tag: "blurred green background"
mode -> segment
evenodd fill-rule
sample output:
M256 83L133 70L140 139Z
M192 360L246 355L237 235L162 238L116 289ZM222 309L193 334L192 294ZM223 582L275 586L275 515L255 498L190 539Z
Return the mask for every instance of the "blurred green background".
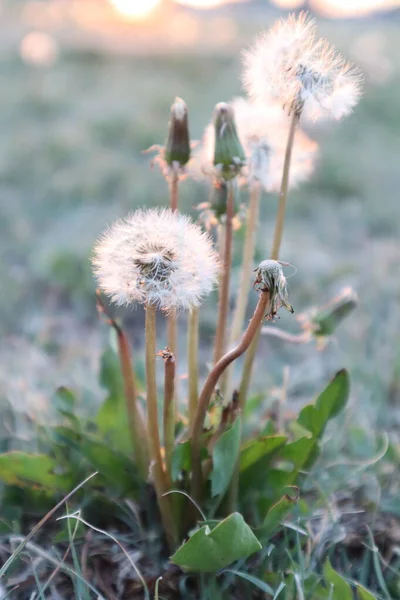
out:
M259 30L269 26L282 12L265 2L228 5L214 10L199 11L167 2L141 22L130 21L101 2L15 2L3 3L1 24L0 117L0 402L29 415L45 414L54 387L65 384L79 390L82 398L103 398L97 382L98 361L107 333L97 319L89 257L93 242L109 223L136 207L168 204L166 182L142 150L165 140L170 105L177 94L189 105L192 139L199 139L215 104L240 94L240 54ZM297 273L290 278L291 300L298 314L312 305L322 305L348 284L359 293L360 306L341 327L327 349L320 353L314 346L290 347L277 340L263 340L254 385L259 390L281 385L283 368L289 366L289 399L299 403L338 367L349 367L353 379L352 422L372 433L375 427L390 429L396 439L400 418L397 406L400 399L400 243L399 158L400 116L400 19L397 11L352 18L330 20L316 14L320 32L364 70L366 83L363 97L354 114L340 123L308 126L305 130L320 143L320 156L312 179L291 192L281 259L296 265ZM260 260L268 256L277 202L274 194L263 196L257 253ZM207 185L187 180L182 184L181 209L196 215L195 206L208 198ZM202 337L204 364L208 360L215 314L215 296L204 305ZM116 312L127 321L140 360L142 313L138 310ZM278 326L294 332L300 328L290 315L283 314ZM236 234L236 259L240 256L242 234ZM180 331L184 341L185 319L180 318Z

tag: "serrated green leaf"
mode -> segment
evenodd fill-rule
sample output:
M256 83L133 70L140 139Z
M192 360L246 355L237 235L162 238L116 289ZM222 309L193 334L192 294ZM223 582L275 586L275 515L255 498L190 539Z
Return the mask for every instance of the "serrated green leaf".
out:
M307 405L301 411L297 420L299 424L312 433L314 437L321 437L329 420L334 417L343 409L347 402L349 394L350 385L348 372L345 370L340 370L317 399L314 405Z
M367 590L364 587L359 584L357 584L357 592L359 600L376 600L376 597Z
M324 578L326 583L331 584L333 587L331 596L332 600L353 600L353 596L350 585L334 570L328 558L325 563L323 572Z
M294 486L295 495L292 497L286 494L274 505L270 509L267 514L261 527L259 535L266 537L271 536L281 525L283 520L294 507L297 503L299 498L299 489Z
M239 513L233 513L221 522L212 530L207 526L202 527L190 537L188 541L182 545L172 557L171 561L185 570L196 572L215 572L220 570L240 559L245 558L261 549L262 546L250 528Z
M241 434L241 419L239 416L230 428L221 435L212 452L212 456L213 468L210 476L211 482L211 489L212 497L223 495L226 491L235 468L236 463L239 455Z
M55 490L65 492L70 490L73 486L74 482L70 474L56 474L58 464L55 460L48 456L43 454L29 454L22 452L15 451L6 453L0 455L0 480L9 485L13 485L21 487L35 487L47 489L53 491Z
M242 472L253 465L261 459L270 456L285 444L287 440L286 436L280 436L272 436L262 437L251 441L242 448L240 455L240 471Z

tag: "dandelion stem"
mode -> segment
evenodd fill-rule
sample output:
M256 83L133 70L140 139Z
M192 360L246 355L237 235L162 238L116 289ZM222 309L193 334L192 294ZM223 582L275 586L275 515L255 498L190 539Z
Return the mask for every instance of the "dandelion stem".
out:
M154 306L147 304L146 309L145 338L146 336L146 387L148 436L153 478L162 520L169 543L172 549L176 540L175 527L171 505L169 498L162 495L168 491L167 478L163 468L161 452L158 418L157 393L155 360L156 352L156 310Z
M191 433L192 445L192 495L195 500L200 500L202 493L201 445L201 440L204 421L210 402L212 394L220 377L228 366L245 352L251 343L263 320L269 301L269 291L263 291L260 294L257 306L248 326L237 346L225 354L215 365L209 374L200 395Z
M251 184L249 206L247 216L246 234L243 251L243 255L239 286L229 342L229 348L233 345L240 336L243 330L248 302L249 288L249 282L252 274L259 209L259 205L261 194L261 187L260 182L256 181ZM229 383L231 372L231 368L226 370L222 387L222 395L225 396L230 387Z
M281 186L279 198L279 203L277 216L271 253L271 259L278 260L283 233L289 182L291 160L296 130L300 116L300 111L293 111L286 148ZM261 331L261 324L253 340L245 357L244 364L239 392L239 400L242 411L246 402L254 360L260 337Z
M289 179L292 153L297 125L301 114L297 111L293 111L290 126L285 154L282 180L279 198L279 203L271 252L271 259L278 260L279 256L283 233L289 184Z
M98 290L96 300L98 313L104 316L108 324L113 327L117 335L119 360L124 387L127 414L133 448L139 469L143 476L147 477L149 464L148 447L146 437L146 431L145 418L137 399L137 394L134 373L132 352L126 334L114 319L109 315Z
M188 327L188 355L189 399L189 426L192 427L197 407L198 395L198 347L199 311L197 307L194 307L190 313L188 318L189 322Z
M231 332L230 341L232 345L239 337L242 333L248 301L249 289L249 284L253 268L253 263L255 247L261 191L261 186L259 182L255 182L251 185L249 205L247 216L246 233L243 251L243 255L239 287Z
M172 482L171 471L171 463L174 446L175 436L175 408L174 404L175 386L175 358L172 352L165 352L163 358L164 356L164 409L163 416L164 436L165 460L167 477L168 483Z
M167 344L171 351L176 357L177 353L177 319L176 312L172 312L168 315L167 324ZM173 168L169 181L170 210L174 212L178 210L179 190L178 188L179 184L179 175L177 171Z
M223 355L225 350L227 321L229 306L229 291L232 255L233 226L234 206L234 193L232 181L228 181L228 192L226 212L226 220L224 226L224 239L223 268L220 285L219 300L218 315L215 342L214 351L214 365L218 362Z
M179 180L179 176L178 172L174 169L171 174L169 184L170 204L170 208L173 212L178 210L178 206L179 194L178 190Z

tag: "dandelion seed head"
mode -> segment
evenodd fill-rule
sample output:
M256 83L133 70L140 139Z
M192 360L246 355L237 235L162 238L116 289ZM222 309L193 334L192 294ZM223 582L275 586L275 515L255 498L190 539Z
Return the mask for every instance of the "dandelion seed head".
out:
M94 272L101 290L108 295L117 305L130 305L136 303L148 303L157 307L166 312L171 312L181 309L190 309L199 305L204 297L209 294L216 284L219 268L217 255L213 248L211 238L186 216L166 209L152 209L147 211L139 210L116 222L101 237L96 244L92 261Z
M288 112L295 111L310 119L329 118L339 119L351 113L361 96L362 77L358 69L348 62L325 40L316 36L316 23L303 11L299 16L291 15L285 20L279 20L270 30L259 36L253 48L244 53L243 84L252 98L266 103L271 96L276 97Z
M266 105L239 97L234 99L231 104L234 109L238 133L246 154L247 166L242 172L241 183L259 181L267 192L279 190L281 182L287 137L290 124L288 117L276 101L272 100ZM293 149L289 185L293 186L307 179L313 171L318 149L318 144L307 136L302 130L298 128Z

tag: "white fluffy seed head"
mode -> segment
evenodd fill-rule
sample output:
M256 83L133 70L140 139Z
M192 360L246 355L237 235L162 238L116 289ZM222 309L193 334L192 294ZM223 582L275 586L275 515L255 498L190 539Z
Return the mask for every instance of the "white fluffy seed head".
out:
M290 111L298 111L306 117L315 120L321 118L329 118L339 119L349 114L357 103L361 95L362 77L359 71L342 57L326 40L316 37L316 23L303 11L299 16L291 15L285 20L279 20L270 30L259 36L253 48L244 53L243 83L252 98L266 102L272 96L278 98L284 108Z
M115 223L101 237L96 243L92 260L94 272L101 290L108 295L117 305L130 305L136 303L146 303L156 306L167 313L182 309L190 309L199 305L204 297L210 293L217 281L219 269L217 254L213 248L211 238L186 216L166 209L152 209L150 210L138 210Z
M238 133L246 154L247 162L247 168L243 172L242 180L251 184L254 181L260 181L265 190L270 192L279 190L281 183L288 132L290 124L287 116L277 102L272 100L266 105L259 102L252 102L244 98L235 98L231 104L234 109ZM289 185L294 186L298 183L307 179L312 173L318 149L318 144L307 136L299 127L296 133L292 156Z

